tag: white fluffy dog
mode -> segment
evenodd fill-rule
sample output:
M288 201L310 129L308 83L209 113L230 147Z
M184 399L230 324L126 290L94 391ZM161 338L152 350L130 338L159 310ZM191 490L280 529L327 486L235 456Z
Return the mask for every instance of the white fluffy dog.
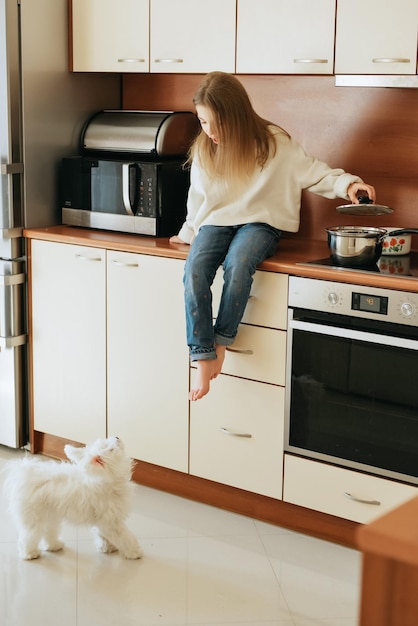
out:
M71 462L66 461L60 462L28 456L8 463L5 487L9 499L11 511L16 521L19 534L18 543L20 556L27 560L39 558L41 546L48 551L58 551L64 547L59 538L60 525L64 520L76 525L83 524L91 527L95 537L95 545L99 551L107 553L118 550L126 559L139 559L142 553L137 541L125 524L129 509L129 489L132 470L132 460L125 455L123 443L116 437L101 439L85 447L64 446L65 454Z

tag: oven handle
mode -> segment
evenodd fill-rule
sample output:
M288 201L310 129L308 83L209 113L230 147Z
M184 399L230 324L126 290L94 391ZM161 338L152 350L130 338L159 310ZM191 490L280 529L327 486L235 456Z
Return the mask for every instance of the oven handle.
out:
M373 343L402 348L418 351L418 341L404 338L378 334L368 332L349 329L295 320L289 320L289 324L291 328L331 336Z

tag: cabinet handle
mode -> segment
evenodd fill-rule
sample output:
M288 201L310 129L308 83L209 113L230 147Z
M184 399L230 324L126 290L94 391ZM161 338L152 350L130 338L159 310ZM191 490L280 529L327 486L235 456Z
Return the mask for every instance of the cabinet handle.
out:
M247 438L252 438L252 435L248 433L241 433L234 431L232 431L224 427L221 427L220 429L224 434L236 437Z
M311 64L309 63L318 64L325 64L329 62L328 59L324 59L306 58L295 58L297 59L293 59L293 63L298 64Z
M93 261L98 262L102 261L102 258L100 257L90 257L82 255L83 254L76 253L75 256L77 258L80 260L85 261Z
M156 63L183 63L183 59L181 58L162 58L160 59L158 58L153 60Z
M410 59L406 58L373 58L372 61L374 63L410 63L411 61Z
M132 263L123 262L113 259L112 262L114 264L123 267L135 267L135 268L139 267L139 263L132 262Z
M120 58L116 61L119 63L144 63L146 59L142 58Z
M226 349L227 351L236 353L248 355L252 355L254 354L253 350L249 349L244 349L234 348L231 346L227 346Z
M368 500L359 498L354 496L348 492L344 492L344 496L353 501L365 504L367 504L379 506L381 505L381 502L377 500Z

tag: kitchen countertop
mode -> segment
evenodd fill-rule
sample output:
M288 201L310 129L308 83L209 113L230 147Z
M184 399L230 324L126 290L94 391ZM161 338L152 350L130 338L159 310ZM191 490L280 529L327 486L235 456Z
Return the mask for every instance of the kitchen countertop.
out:
M343 269L327 266L299 265L306 262L325 258L329 256L327 241L301 239L296 237L284 237L280 242L276 254L262 263L259 268L263 270L294 275L374 287L394 289L413 292L418 292L418 279L379 273ZM182 259L187 257L189 246L185 244L170 244L167 238L161 238L88 229L70 226L59 225L49 227L24 229L24 236L29 239L34 239L101 248Z

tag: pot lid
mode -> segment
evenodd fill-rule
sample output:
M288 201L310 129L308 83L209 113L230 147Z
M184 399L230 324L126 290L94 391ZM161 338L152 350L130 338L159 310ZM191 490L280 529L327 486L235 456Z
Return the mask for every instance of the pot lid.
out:
M337 211L342 214L358 216L375 216L393 213L393 209L387 206L375 204L372 202L368 196L358 196L359 204L349 204L341 205L337 207Z
M350 215L355 216L376 216L393 213L393 209L389 207L383 205L371 204L348 204L336 207L338 212L342 214Z

